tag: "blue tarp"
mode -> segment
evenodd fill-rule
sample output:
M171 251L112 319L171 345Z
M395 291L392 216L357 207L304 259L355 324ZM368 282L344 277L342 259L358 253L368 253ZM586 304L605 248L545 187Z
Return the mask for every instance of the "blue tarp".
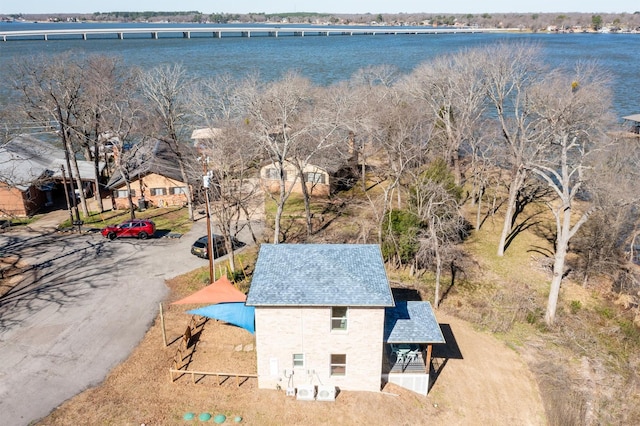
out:
M252 306L247 306L242 302L236 302L232 303L219 303L188 311L189 314L197 315L220 320L236 325L245 329L254 335L255 331L255 308Z

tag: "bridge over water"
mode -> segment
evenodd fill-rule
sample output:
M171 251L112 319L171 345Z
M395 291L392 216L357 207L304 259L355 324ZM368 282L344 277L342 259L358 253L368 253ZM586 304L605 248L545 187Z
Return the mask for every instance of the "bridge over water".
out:
M378 27L363 27L359 28L349 27L289 27L271 26L249 27L213 27L138 27L116 28L52 29L5 31L0 32L1 41L20 40L58 40L79 38L84 40L93 39L115 38L119 39L132 38L175 38L210 37L214 38L231 37L256 37L303 36L370 35L410 35L433 34L472 33L506 31L495 29L463 28Z

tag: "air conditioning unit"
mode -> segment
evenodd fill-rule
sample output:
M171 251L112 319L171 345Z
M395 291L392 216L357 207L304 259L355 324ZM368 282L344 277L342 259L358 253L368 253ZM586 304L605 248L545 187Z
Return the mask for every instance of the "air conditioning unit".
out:
M335 401L336 390L335 386L318 386L317 400L320 401Z
M297 388L297 392L296 399L299 400L314 400L315 398L315 386L313 385L302 385Z
M296 394L296 392L295 388L291 387L288 387L286 390L286 396L295 396Z

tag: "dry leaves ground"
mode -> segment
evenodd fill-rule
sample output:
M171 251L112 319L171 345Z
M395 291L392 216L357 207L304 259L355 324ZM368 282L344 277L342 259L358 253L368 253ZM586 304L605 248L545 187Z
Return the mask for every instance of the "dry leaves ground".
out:
M182 305L171 306L169 302L190 293L190 277L180 277L168 283L172 291L170 298L165 304L164 313L168 346L164 348L160 316L128 360L114 369L100 386L87 390L65 403L38 424L45 425L111 424L116 425L160 425L205 424L197 419L200 413L223 414L227 417L225 424L234 424L237 416L242 418L241 424L262 425L352 425L369 424L384 425L443 424L540 425L546 423L537 386L525 364L516 353L488 334L475 331L469 324L440 312L436 313L439 321L451 329L463 359L448 359L428 396L424 397L390 384L385 385L380 393L341 391L334 402L299 401L285 395L284 391L257 389L257 379L240 379L240 387L233 377L219 380L213 376L197 376L195 385L188 374L172 382L168 371L191 316L184 312L190 307ZM243 329L209 319L194 337L196 341L192 355L185 358L189 370L234 373L255 373L255 354L252 335ZM196 420L186 421L182 417L189 412L196 414ZM440 365L444 359L435 359Z

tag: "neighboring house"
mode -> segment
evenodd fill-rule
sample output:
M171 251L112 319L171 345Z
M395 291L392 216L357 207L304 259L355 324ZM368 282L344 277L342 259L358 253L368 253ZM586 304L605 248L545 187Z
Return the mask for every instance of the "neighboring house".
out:
M183 182L177 157L166 142L155 141L148 151L142 155L138 155L133 161L136 165L129 170L130 185L132 198L134 205L139 207L143 202L145 206L165 207L170 206L182 206L187 204L187 189L191 183ZM106 186L111 192L112 205L114 209L129 209L128 194L125 179L117 168Z
M631 124L631 132L637 135L640 134L640 114L634 114L627 116L623 117L623 119L630 122Z
M317 385L318 398L334 389L379 392L386 380L426 395L428 390L431 344L445 342L428 302L394 302L379 246L375 245L311 244L262 244L245 305L255 307L255 323L258 384L259 388L273 389L286 388L290 395L296 388L299 399L306 399L310 393L315 394Z
M191 137L194 141L194 146L198 152L206 152L208 147L215 144L216 139L222 136L222 129L216 128L202 128L193 130Z
M332 188L333 177L330 173L321 167L309 164L304 167L303 172L304 180L310 195L328 196L335 188L335 184ZM261 184L266 191L273 192L278 192L280 188L280 168L275 164L269 163L261 168L260 173ZM302 193L301 183L298 172L294 165L288 161L284 161L284 172L286 184L286 190L290 189L292 185L294 186L292 192Z
M64 150L28 135L20 135L0 147L0 215L31 216L45 207L56 205L66 205L65 191L63 185L62 166L65 170L65 180L69 182L69 173L66 163ZM96 188L94 166L93 162L77 160L77 164L82 178L85 194L92 194ZM103 168L105 163L100 163L100 172Z
M349 140L351 156L344 164L337 166L340 162L333 159L334 164L329 168L307 163L303 170L304 181L309 194L317 196L328 196L341 186L348 186L345 182L350 180L357 172L356 157L353 139ZM201 128L193 131L191 137L194 141L194 147L200 152L206 152L208 146L214 145L217 139L222 137L223 131L219 128ZM270 162L260 168L260 181L264 190L274 193L280 191L280 170L278 165ZM292 189L293 192L301 193L303 188L297 169L291 161L284 161L284 172L286 184L286 190Z

